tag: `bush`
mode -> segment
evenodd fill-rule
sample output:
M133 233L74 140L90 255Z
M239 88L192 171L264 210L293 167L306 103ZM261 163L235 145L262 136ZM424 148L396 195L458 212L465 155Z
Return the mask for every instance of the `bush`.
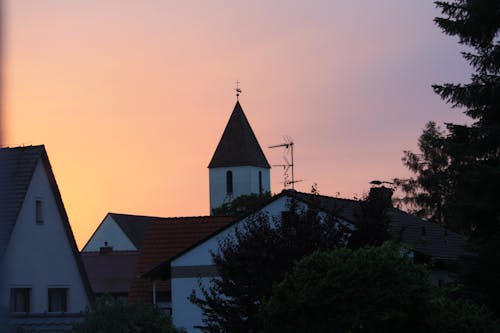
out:
M105 296L96 299L92 307L86 310L84 321L75 325L74 329L76 333L181 333L186 331L175 328L172 323L171 318L160 309L150 304L129 304L123 301L117 300L111 297Z
M365 248L354 251L347 249L340 249L329 252L317 252L301 260L287 277L274 288L273 295L264 307L263 311L265 332L319 332L423 332L426 312L426 303L430 290L427 271L423 267L414 265L401 248L389 243L384 243L381 247Z

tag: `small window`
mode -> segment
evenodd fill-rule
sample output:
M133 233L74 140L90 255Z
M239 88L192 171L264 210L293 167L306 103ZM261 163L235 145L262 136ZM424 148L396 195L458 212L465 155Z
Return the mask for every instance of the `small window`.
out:
M36 223L38 224L42 224L44 223L43 216L43 202L40 200L36 200L36 205L35 209L36 209L35 213L36 217Z
M51 312L67 312L67 288L49 288L48 291L48 311Z
M30 312L30 288L12 288L11 291L11 311L14 312L26 312L26 313Z
M226 191L228 195L232 195L233 191L233 178L232 171L227 171L226 174Z
M258 174L259 184L259 195L262 195L263 194L262 179L262 173L260 170Z

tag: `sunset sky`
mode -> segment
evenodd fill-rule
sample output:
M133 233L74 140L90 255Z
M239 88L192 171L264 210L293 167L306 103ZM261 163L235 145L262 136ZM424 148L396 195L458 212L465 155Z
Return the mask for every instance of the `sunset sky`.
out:
M281 143L285 135L293 138L295 145L296 178L303 180L296 188L307 192L316 183L321 194L346 197L361 196L368 191L371 179L388 180L409 175L401 162L403 150L416 148L417 140L427 120L462 123L466 120L458 110L453 110L431 91L431 83L466 82L471 72L459 52L464 50L454 38L444 35L431 21L439 14L431 1L389 0L325 0L183 1L151 0L6 0L4 146L45 144L79 247L83 246L107 212L162 216L208 215L209 211L208 164L236 101L233 83L238 80L243 91L240 102L270 163L281 164L282 151L266 149L269 145ZM271 172L273 193L282 190L282 169L274 168Z

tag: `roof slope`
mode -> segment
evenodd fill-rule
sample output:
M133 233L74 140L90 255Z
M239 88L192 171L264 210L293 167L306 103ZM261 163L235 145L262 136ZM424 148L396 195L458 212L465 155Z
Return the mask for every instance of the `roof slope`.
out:
M66 235L80 274L85 289L89 300L92 300L93 296L81 258L72 231L66 211L44 145L34 146L8 148L4 148L0 149L0 257L3 255L8 243L26 195L37 164L40 159L43 164L44 168L62 221Z
M15 224L34 172L37 163L44 151L44 146L30 146L26 147L6 148L0 149L0 256L3 255Z
M198 243L219 230L234 221L234 217L222 217L207 216L203 217L184 217L156 219L151 222L147 231L143 246L140 252L139 261L134 280L129 295L129 302L151 302L152 286L150 281L146 279L142 279L140 276L163 262L168 261L175 256L184 250ZM157 283L156 287L158 292L170 291L170 281L162 281Z
M467 249L467 238L462 235L458 234L439 225L422 219L396 208L386 208L385 213L389 218L392 230L398 237L401 242L409 246L414 250L435 259L453 260L465 255L470 254ZM320 209L333 213L340 218L344 219L356 225L356 221L361 215L361 210L360 201L317 195L308 194L294 191L286 191L291 196L316 206Z
M94 293L128 293L133 280L139 257L139 251L112 251L107 253L93 252L82 252L82 258L92 289Z
M127 236L137 249L141 249L143 245L144 239L149 224L152 220L160 218L155 217L132 215L112 213L109 214Z
M271 168L246 117L239 102L237 102L224 131L220 141L210 162L208 168L240 166L253 166L265 168Z

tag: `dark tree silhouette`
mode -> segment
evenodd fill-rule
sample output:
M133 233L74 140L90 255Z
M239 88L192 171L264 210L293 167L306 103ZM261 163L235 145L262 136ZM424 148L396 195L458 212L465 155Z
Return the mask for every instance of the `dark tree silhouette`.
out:
M385 243L378 247L363 248L355 251L340 249L328 252L317 252L302 259L281 283L274 285L272 296L263 307L264 332L282 333L363 332L460 332L465 333L500 332L500 327L485 308L466 301L450 297L449 293L433 291L429 284L428 273L423 266L413 264L403 248L390 243Z
M453 191L452 179L448 171L450 163L450 157L446 149L446 132L433 122L428 122L418 141L419 153L414 153L410 151L404 151L403 164L416 176L406 179L395 179L394 182L403 192L405 196L397 200L410 212L418 216L440 224L445 225L446 206Z
M416 175L414 179L406 182L408 193L424 192L423 201L415 201L426 213L438 220L442 219L449 226L471 237L478 255L467 260L462 272L468 294L486 303L496 314L500 316L500 288L498 284L500 277L500 270L498 264L500 260L500 180L500 0L455 0L434 2L444 16L436 18L435 22L446 34L458 37L460 43L467 47L463 55L473 69L473 73L470 82L463 84L445 84L433 86L434 91L453 107L462 110L470 119L470 125L446 124L446 132L426 130L421 138L422 143L426 140L425 135L432 134L430 139L437 141L436 154L429 158L424 155L429 151L433 151L431 145L421 147L423 157L410 153L405 156L409 159L407 165ZM426 166L419 167L420 162L436 164L437 168L428 174Z
M218 269L220 277L212 280L208 288L201 288L202 295L191 294L191 301L200 307L204 315L203 326L199 328L204 332L232 333L245 332L260 332L262 328L262 322L260 316L261 305L270 296L273 283L281 281L297 260L319 249L327 250L346 245L346 236L343 227L338 224L336 219L332 217L321 217L315 210L297 211L294 203L289 211L284 213L281 219L271 220L267 215L259 214L254 217L219 244L219 252L212 254L213 260Z

